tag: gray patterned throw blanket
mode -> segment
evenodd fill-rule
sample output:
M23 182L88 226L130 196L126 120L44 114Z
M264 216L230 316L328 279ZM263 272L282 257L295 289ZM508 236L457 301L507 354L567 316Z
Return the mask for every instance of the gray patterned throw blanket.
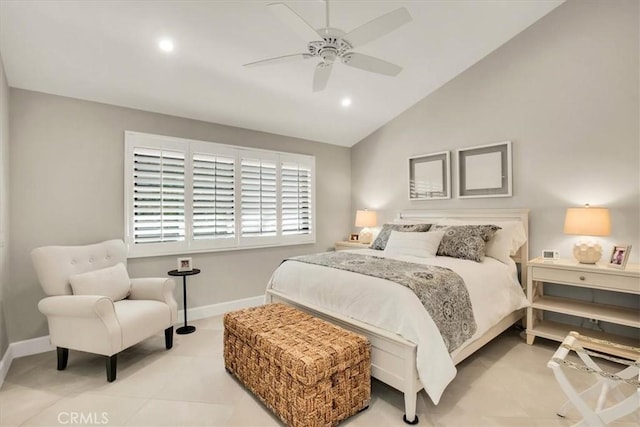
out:
M294 257L289 260L324 266L389 280L409 288L416 294L437 326L450 354L475 333L477 328L467 287L462 278L455 272L447 268L425 265L368 255L337 251Z

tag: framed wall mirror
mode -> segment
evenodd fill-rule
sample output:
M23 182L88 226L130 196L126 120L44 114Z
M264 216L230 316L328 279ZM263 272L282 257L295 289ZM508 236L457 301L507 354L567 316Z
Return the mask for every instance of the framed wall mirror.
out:
M458 188L458 198L497 197L512 197L511 141L466 148L457 150Z
M409 158L409 200L423 200L446 199L451 198L450 183L450 155L448 151L424 155L416 156Z

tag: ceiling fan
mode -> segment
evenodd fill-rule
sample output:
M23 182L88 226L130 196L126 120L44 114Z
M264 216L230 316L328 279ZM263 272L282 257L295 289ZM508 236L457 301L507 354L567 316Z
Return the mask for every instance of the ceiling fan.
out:
M347 33L339 29L330 27L329 14L329 1L326 0L326 27L315 30L304 19L284 3L274 3L267 6L277 17L307 41L308 53L298 53L266 59L244 64L245 67L268 65L316 57L320 58L321 62L317 64L313 79L313 92L325 90L334 63L338 58L346 65L375 73L391 76L395 76L401 71L402 67L375 57L350 51L387 34L407 23L412 19L406 8L400 8L372 20Z

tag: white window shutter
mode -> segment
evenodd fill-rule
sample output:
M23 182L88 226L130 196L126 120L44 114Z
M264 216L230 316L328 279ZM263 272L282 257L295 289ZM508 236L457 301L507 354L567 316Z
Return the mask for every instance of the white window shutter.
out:
M235 237L235 159L231 157L195 153L192 158L193 180L193 240L229 239Z
M272 160L245 158L241 158L241 207L242 211L241 222L241 231L242 237L255 237L276 236L277 232L277 179L276 162Z
M184 153L175 151L150 149L137 147L133 151L133 236L133 244L147 244L185 241L185 200L184 196L185 184L185 158Z
M312 172L311 167L299 163L291 162L281 162L281 216L282 232L283 236L290 235L312 234Z

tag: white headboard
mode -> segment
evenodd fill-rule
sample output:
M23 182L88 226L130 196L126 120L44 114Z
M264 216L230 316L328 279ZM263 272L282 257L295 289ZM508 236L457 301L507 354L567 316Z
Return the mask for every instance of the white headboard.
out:
M521 272L521 282L522 286L526 286L527 278L527 268L526 264L529 256L529 230L528 223L529 209L426 209L422 210L403 210L398 213L397 218L404 220L418 220L427 223L434 223L440 220L448 218L473 220L478 221L518 221L522 223L527 237L527 240L513 258L515 262L520 264Z

